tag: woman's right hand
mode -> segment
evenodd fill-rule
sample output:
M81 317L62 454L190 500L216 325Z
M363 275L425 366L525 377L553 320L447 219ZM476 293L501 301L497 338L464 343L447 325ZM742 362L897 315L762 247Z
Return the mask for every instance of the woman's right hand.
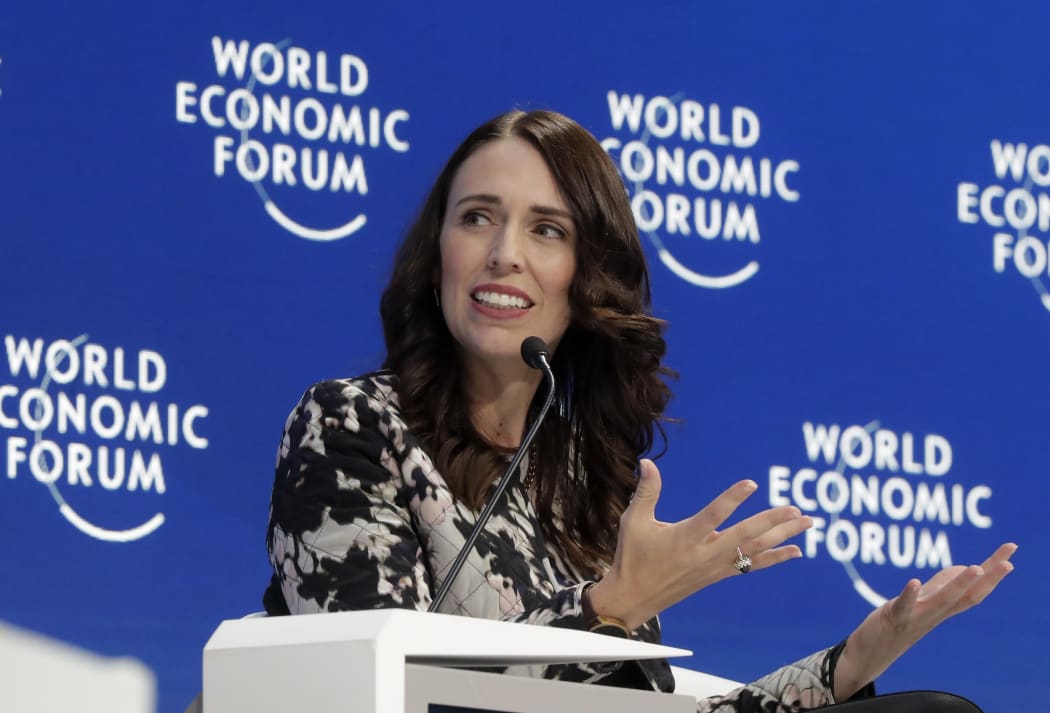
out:
M655 509L661 487L660 472L650 459L640 461L640 480L633 498L621 517L617 548L610 571L587 592L590 605L596 614L620 619L632 630L670 606L711 584L740 573L734 566L738 548L752 558L752 570L763 569L802 555L796 545L781 546L782 542L812 527L812 519L801 515L797 508L789 506L766 510L723 530L718 529L757 488L755 481L745 480L733 485L695 515L673 524L655 520Z

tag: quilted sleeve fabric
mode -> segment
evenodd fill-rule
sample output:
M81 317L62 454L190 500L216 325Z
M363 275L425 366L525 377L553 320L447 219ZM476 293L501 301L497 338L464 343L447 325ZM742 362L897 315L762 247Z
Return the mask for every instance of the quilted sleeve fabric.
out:
M783 667L751 683L734 690L725 695L699 700L697 708L699 713L790 713L818 708L836 703L832 693L833 667L842 646L820 651L796 662ZM873 686L861 692L858 697L874 694Z

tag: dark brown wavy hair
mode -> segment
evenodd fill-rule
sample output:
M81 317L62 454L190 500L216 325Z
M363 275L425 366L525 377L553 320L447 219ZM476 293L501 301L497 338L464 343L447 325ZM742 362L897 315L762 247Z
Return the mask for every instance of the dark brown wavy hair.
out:
M649 275L626 191L615 166L595 138L570 118L550 111L512 112L495 117L475 130L453 153L435 183L396 256L393 273L380 302L387 352L384 366L399 376L401 405L408 425L421 438L457 498L478 509L505 466L504 452L485 440L471 423L456 346L432 291L441 269L440 238L451 185L460 166L484 144L514 136L531 144L543 157L575 220L577 271L570 289L571 322L552 359L557 388L555 404L537 435L537 511L545 533L580 571L594 574L611 561L617 542L618 521L635 487L637 460L651 450L670 392L663 377L672 373L660 364L666 350L662 322L651 315ZM542 387L529 412L532 419L542 395Z

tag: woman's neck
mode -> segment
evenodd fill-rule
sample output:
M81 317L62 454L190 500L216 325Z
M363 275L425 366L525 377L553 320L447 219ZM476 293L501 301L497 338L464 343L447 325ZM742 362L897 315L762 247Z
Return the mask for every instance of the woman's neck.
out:
M472 423L481 436L497 447L512 449L519 445L524 432L528 409L542 378L541 373L524 365L510 365L505 368L490 364L467 364L465 368L465 385Z

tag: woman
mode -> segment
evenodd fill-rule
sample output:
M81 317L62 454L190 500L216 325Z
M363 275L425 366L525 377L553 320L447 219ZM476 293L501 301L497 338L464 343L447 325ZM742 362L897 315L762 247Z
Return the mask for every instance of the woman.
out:
M539 435L440 609L445 612L583 629L612 626L644 641L659 641L658 612L713 582L802 556L798 546L781 544L813 524L794 507L769 509L729 527L723 524L758 485L748 480L737 483L691 518L671 525L653 519L661 478L654 463L639 458L649 451L670 393L664 382L662 324L651 316L648 274L627 197L615 167L591 135L566 117L548 112L511 112L480 126L450 157L401 248L380 306L388 351L384 371L359 378L324 382L310 389L289 418L278 459L267 542L275 573L264 599L269 614L395 607L425 609L534 414L541 374L523 364L519 351L523 338L536 334L550 344L557 385L556 406L540 428ZM908 647L942 620L984 598L1011 569L1012 545L1004 545L981 567L950 567L925 585L911 580L901 595L872 614L843 644L818 652L726 696L698 702L700 710L761 710L816 707L872 693L870 682ZM666 661L539 667L531 675L668 690L674 685Z

